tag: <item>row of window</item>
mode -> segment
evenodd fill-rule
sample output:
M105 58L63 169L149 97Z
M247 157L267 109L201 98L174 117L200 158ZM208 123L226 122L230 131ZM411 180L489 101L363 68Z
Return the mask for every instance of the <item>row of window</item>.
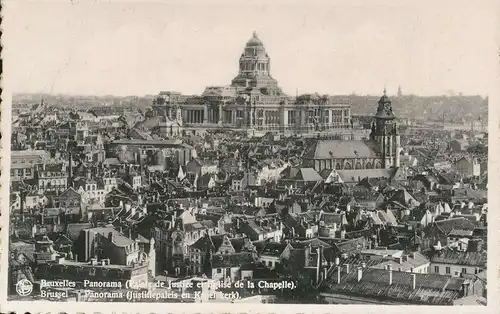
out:
M21 177L26 176L32 176L32 169L28 168L24 169L11 169L10 173L12 177L13 176L17 176Z
M467 274L468 272L466 267L462 267L464 268L461 268L461 272L456 271L455 270L453 275L457 276L461 274ZM451 275L451 267L447 266L445 266L445 273ZM434 266L434 271L435 273L439 273L440 271L440 266ZM477 274L481 271L480 270L479 268L475 268L474 273Z
M49 188L53 186L65 186L67 181L65 180L67 179L53 179L51 180L40 180L39 185L42 188L46 187Z

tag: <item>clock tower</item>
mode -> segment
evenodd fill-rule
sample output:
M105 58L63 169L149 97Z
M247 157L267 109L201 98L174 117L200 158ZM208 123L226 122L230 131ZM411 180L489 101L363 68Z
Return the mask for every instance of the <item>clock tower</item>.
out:
M400 167L400 149L401 151L400 136L394 114L392 110L392 104L384 88L384 93L378 102L377 111L372 124L372 128L370 136L372 140L376 141L379 145L380 151L383 159L383 168Z

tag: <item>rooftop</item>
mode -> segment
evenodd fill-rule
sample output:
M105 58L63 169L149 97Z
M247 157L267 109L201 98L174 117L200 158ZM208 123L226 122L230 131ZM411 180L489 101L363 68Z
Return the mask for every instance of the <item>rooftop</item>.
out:
M394 300L410 304L447 305L451 305L454 300L459 298L461 294L462 285L466 280L462 278L454 278L442 275L413 273L394 271L390 272L386 270L366 268L362 269L360 281L358 278L358 269L353 266L347 274L345 267L341 269L340 285L337 280L337 271L334 271L331 278L327 281L323 292L380 299L385 300ZM413 288L413 280L415 280L415 288ZM389 281L392 276L392 282Z

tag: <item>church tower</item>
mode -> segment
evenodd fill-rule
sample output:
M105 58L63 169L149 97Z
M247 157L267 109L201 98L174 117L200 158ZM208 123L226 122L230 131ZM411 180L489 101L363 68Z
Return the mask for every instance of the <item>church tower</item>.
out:
M372 128L370 136L372 140L378 142L383 162L383 168L400 167L400 152L401 150L400 137L394 114L392 110L392 104L384 88L384 93L378 103L377 111L372 124Z

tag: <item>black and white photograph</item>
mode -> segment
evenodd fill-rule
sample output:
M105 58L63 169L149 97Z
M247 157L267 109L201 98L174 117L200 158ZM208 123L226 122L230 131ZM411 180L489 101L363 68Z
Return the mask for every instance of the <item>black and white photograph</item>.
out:
M12 102L2 106L2 154L7 161L2 189L2 299L11 304L56 304L64 310L64 303L99 304L105 312L113 311L109 303L142 303L141 312L150 313L153 304L220 306L241 310L253 304L322 305L333 311L336 305L488 306L488 274L488 235L497 237L497 229L489 230L488 173L490 75L495 72L499 54L494 40L499 26L492 4L460 1L261 2L233 1L6 1L3 14L5 77ZM498 266L490 255L490 267L497 280Z

